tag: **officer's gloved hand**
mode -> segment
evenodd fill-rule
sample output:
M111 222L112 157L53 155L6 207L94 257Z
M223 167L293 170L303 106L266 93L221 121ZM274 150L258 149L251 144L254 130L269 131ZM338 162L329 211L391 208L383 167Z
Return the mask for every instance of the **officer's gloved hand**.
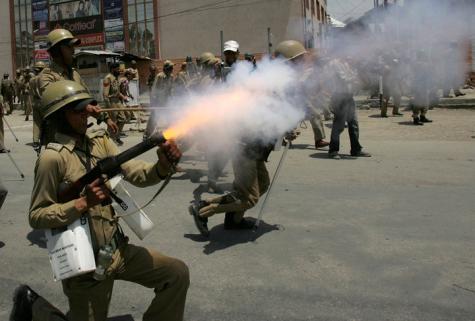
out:
M220 205L221 204L214 203L212 203L204 207L199 210L199 215L204 218L207 218L212 216L218 213L218 209Z
M170 140L160 145L157 151L158 159L158 163L160 168L167 171L167 173L171 171L179 161L182 155L180 150L175 142Z

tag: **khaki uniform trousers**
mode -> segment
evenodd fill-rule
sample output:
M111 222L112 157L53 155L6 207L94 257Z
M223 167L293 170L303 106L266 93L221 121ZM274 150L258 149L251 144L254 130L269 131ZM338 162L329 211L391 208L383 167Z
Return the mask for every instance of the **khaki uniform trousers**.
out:
M428 92L424 91L418 91L414 93L413 108L413 118L419 117L419 115L424 116L425 116L428 110L429 100L428 96Z
M0 116L0 149L3 148L5 148L4 137L4 126L3 117L5 116ZM1 105L0 107L1 109Z
M323 123L322 118L320 113L311 113L309 116L309 120L314 134L314 138L315 142L316 142L325 138L324 124Z
M68 279L63 281L63 290L68 298L70 310L67 318L44 299L33 305L33 321L55 321L59 320L80 321L106 321L113 288L114 280L121 280L133 282L154 290L156 295L143 317L143 321L182 321L187 291L189 286L189 272L187 266L180 260L166 256L156 251L129 244L123 244L114 254L112 264L108 270L108 277L102 281L93 280L91 273Z
M115 136L111 133L108 134L112 135L110 136L115 138L120 137L119 135L122 131L127 119L125 113L122 111L111 111L113 112L108 112L109 116L117 125L119 129L117 134ZM107 108L124 108L124 105L117 99L113 99L111 98L109 103L105 106L107 111Z
M384 101L382 105L381 111L381 115L383 116L387 116L387 112L389 101L392 96L393 99L393 104L394 104L392 112L393 115L399 113L399 109L401 104L401 100L402 94L401 90L394 88L385 87L384 89L383 87L383 95Z
M0 178L0 209L1 209L8 193L8 191L4 185L3 186L2 182Z
M25 115L28 116L32 113L32 100L30 95L28 94L24 94L24 98L25 108Z
M233 169L235 178L233 184L234 191L236 199L234 202L230 202L229 197L226 195L211 199L208 199L207 202L214 204L218 203L222 204L217 207L216 213L235 212L234 217L236 222L240 221L244 215L245 211L253 207L257 204L259 199L267 190L269 188L270 182L269 174L265 166L265 162L248 158L243 153L239 153L232 161Z
M41 128L42 118L39 104L35 103L33 105L33 143L40 143L41 135Z

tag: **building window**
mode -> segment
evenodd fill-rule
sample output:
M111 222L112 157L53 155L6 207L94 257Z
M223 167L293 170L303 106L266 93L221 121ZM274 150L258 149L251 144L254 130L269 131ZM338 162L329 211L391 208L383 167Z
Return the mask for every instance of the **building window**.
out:
M154 8L152 0L128 0L128 20L129 42L129 46L128 51L133 54L140 56L145 56L155 58L155 41L154 18Z
M15 58L17 67L22 68L31 64L33 60L34 42L33 44L32 28L31 5L31 0L14 0L15 33L16 58Z

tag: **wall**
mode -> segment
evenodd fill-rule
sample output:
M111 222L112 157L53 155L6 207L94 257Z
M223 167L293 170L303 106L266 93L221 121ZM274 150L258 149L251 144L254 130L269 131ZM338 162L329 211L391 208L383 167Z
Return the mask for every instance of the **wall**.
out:
M303 41L302 1L298 0L265 0L261 1L249 0L238 0L220 1L221 4L216 5L216 1L204 0L185 1L167 0L159 0L160 52L160 59L183 57L190 55L197 56L206 51L210 51L216 54L220 53L220 30L224 31L224 41L232 39L240 43L242 53L267 52L267 28L271 27L272 43L276 46L280 41L291 38Z
M2 0L0 3L0 19L1 23L0 30L0 57L2 57L2 63L0 71L3 78L3 73L8 72L11 77L13 73L12 58L12 53L11 32L12 32L10 24L10 15L9 0Z

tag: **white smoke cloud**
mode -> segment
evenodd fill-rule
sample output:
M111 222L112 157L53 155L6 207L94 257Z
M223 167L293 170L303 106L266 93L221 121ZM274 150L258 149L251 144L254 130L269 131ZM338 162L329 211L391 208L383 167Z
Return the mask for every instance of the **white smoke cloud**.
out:
M207 88L203 88L190 92L183 97L175 97L168 104L173 111L168 117L168 125L172 128L176 126L185 126L187 130L186 139L216 146L235 146L241 139L252 140L258 140L264 143L274 142L286 132L294 128L304 116L303 110L292 94L298 81L298 74L289 64L281 60L270 60L266 58L259 63L258 69L253 69L252 65L246 62L240 62L236 64L226 81Z

